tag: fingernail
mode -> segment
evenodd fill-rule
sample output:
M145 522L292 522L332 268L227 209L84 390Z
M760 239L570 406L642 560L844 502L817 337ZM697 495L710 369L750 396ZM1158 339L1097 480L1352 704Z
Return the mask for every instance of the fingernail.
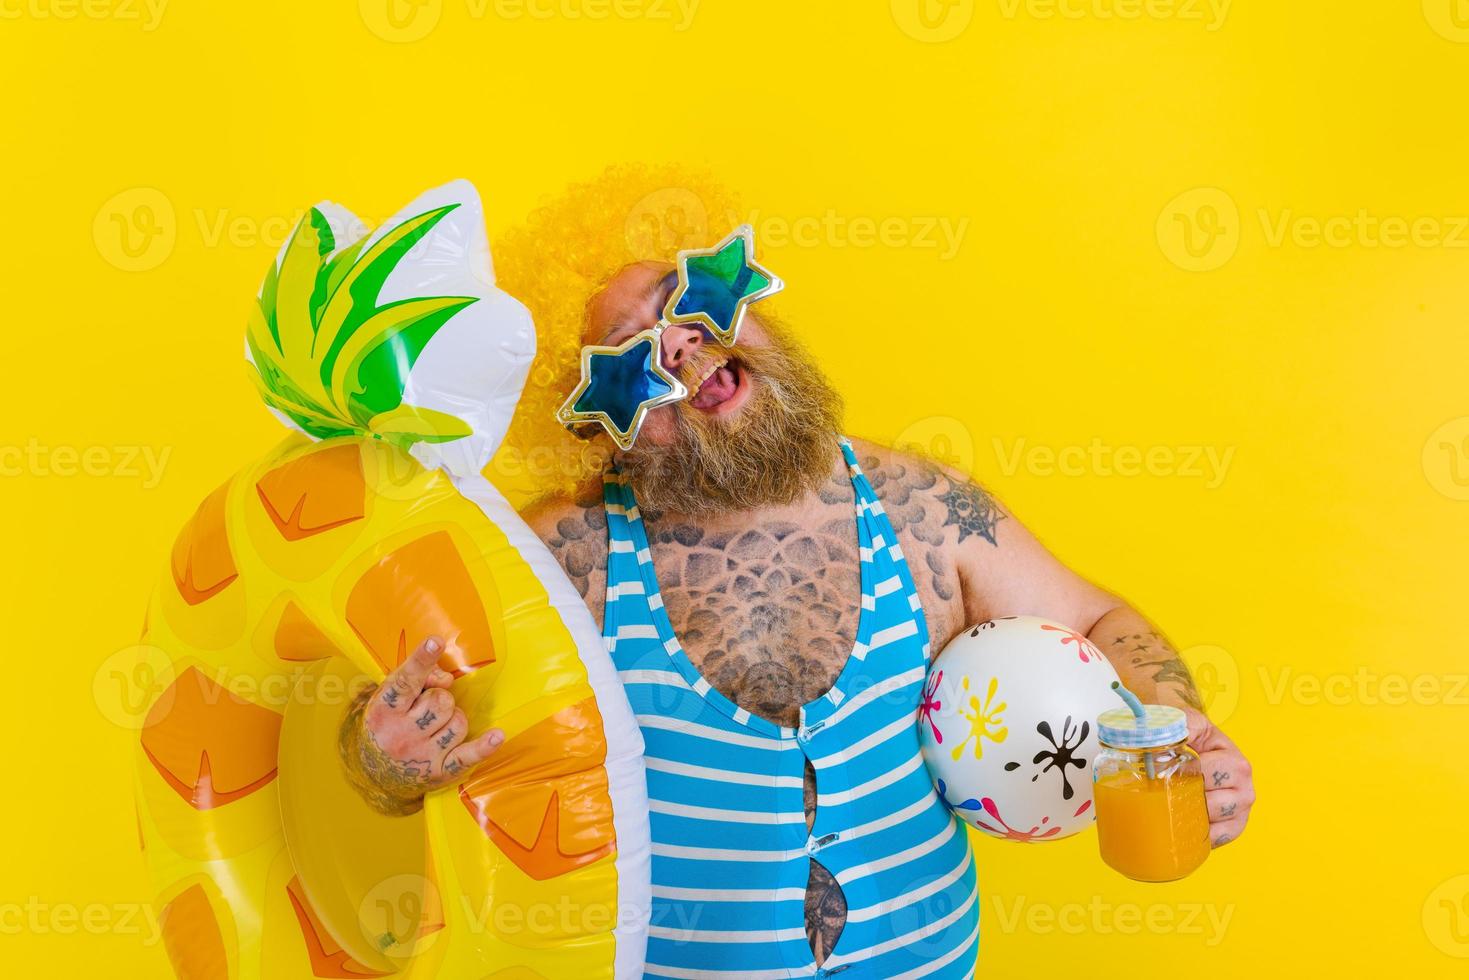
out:
M491 747L496 747L503 743L505 738L503 731L495 730L489 734L487 741Z
M425 647L428 652L433 653L437 653L441 650L442 645L438 638L434 637L430 637L425 642Z

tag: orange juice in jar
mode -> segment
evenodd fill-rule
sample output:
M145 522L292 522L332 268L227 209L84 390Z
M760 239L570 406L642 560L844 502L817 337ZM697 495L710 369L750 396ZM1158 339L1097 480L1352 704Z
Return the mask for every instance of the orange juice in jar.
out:
M1123 695L1136 707L1106 710L1098 717L1098 736L1102 746L1094 764L1094 795L1099 845L1103 860L1120 873L1136 880L1154 882L1172 881L1184 877L1202 865L1211 848L1202 768L1197 754L1186 745L1187 731L1185 715L1179 708L1138 704L1130 692Z

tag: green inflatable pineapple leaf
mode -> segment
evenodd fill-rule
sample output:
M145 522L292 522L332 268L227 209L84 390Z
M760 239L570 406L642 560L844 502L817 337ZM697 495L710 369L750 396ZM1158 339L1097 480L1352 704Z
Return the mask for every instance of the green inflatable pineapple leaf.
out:
M446 442L472 435L471 427L453 415L402 403L407 378L421 352L441 327L457 313L478 300L474 297L417 297L379 305L379 295L386 280L413 246L458 205L449 205L410 218L388 230L364 252L367 236L339 250L327 217L315 207L300 222L278 263L271 264L246 328L247 343L253 362L251 375L265 401L318 439L347 434L369 434L408 449L416 442Z

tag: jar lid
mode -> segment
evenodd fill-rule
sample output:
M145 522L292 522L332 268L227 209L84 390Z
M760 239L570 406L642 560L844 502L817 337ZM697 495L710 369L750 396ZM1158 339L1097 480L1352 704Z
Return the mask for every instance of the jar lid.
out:
M1145 706L1145 718L1137 719L1130 708L1122 707L1107 710L1100 714L1097 721L1099 739L1108 745L1119 748L1157 748L1185 740L1188 734L1186 715L1180 708L1150 704Z

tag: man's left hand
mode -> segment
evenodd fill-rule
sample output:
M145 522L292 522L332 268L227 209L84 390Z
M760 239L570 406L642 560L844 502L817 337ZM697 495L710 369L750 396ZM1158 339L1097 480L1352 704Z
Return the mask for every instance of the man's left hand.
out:
M1244 831L1255 797L1251 765L1236 744L1197 710L1185 709L1189 732L1188 743L1200 756L1205 786L1205 797L1210 823L1210 837L1214 847L1220 847L1239 837Z

